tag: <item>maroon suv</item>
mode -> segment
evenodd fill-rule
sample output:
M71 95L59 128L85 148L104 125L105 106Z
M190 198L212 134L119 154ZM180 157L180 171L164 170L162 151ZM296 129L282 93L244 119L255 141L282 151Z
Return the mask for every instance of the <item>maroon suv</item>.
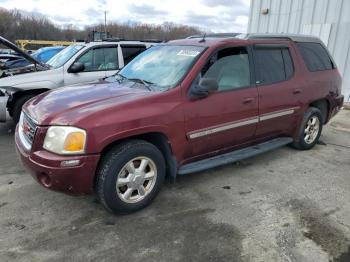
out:
M46 188L76 194L96 192L102 204L109 210L116 213L126 213L138 210L149 204L159 192L166 175L175 176L200 171L236 161L288 144L300 149L311 149L318 141L322 128L339 110L344 102L341 93L341 78L333 60L318 38L293 35L257 35L251 34L235 37L207 38L203 37L172 41L149 49L139 55L116 75L99 82L77 87L66 87L42 94L26 103L16 130L16 146L22 161L38 182Z

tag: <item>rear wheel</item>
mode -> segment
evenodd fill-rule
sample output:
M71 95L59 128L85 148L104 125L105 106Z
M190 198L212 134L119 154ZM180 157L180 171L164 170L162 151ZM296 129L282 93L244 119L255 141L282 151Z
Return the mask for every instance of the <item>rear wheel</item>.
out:
M304 118L301 124L298 134L293 143L293 146L298 149L305 150L311 149L318 141L322 131L322 125L323 121L322 119L322 115L319 109L317 108L311 107L304 113Z
M145 141L137 140L133 140L122 144L111 149L103 158L97 174L97 194L100 201L106 209L114 213L120 214L124 214L133 212L143 208L150 204L159 192L164 181L165 173L165 162L162 154L157 147Z
M21 113L22 109L23 104L33 97L35 96L33 95L25 95L19 98L18 98L13 107L12 112L12 117L15 123L17 124L20 118Z

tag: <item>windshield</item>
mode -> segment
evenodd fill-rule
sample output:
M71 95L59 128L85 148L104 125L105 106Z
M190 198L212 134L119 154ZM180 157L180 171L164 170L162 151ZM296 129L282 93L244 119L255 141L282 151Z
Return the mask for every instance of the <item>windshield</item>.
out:
M153 46L139 55L122 69L119 74L125 78L130 79L135 79L163 88L169 89L177 85L187 72L196 59L204 49L203 47L195 46L184 46L162 45L157 46Z
M84 47L83 45L72 45L64 49L58 54L51 58L47 63L49 65L53 68L58 68L65 64L71 57L75 55L78 51Z

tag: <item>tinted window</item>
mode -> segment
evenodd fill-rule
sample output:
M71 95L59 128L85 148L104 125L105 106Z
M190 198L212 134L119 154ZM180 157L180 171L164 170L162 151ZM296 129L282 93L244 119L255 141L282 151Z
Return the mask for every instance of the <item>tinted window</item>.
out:
M330 57L329 57L328 53L324 47L321 44L317 43L297 43L297 45L304 60L307 66L310 71L318 71L334 69L335 68Z
M124 65L128 64L129 62L139 54L145 50L146 50L146 46L142 45L121 45L123 55L124 59Z
M292 59L289 52L288 48L259 48L254 49L254 54L256 73L256 79L257 83L262 84L270 84L279 82L284 81L292 77L294 71Z
M118 69L118 63L117 48L115 47L111 47L107 48L98 48L92 49L87 52L80 57L77 61L83 63L85 67L84 71L86 72L97 71L114 70Z
M223 91L235 89L250 86L250 74L248 54L245 48L229 48L220 51L210 58L206 65L203 68L201 72L201 78L209 78L216 79L219 87L218 91Z

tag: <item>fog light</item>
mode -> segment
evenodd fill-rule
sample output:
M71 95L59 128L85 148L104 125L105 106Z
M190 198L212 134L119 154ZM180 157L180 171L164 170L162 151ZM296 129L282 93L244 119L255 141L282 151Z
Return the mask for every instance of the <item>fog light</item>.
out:
M65 160L67 161L62 161L60 165L62 166L60 167L72 167L76 166L80 164L80 160Z
M51 187L52 183L51 179L47 174L43 173L41 173L38 177L38 178L40 182L43 186L48 188Z

